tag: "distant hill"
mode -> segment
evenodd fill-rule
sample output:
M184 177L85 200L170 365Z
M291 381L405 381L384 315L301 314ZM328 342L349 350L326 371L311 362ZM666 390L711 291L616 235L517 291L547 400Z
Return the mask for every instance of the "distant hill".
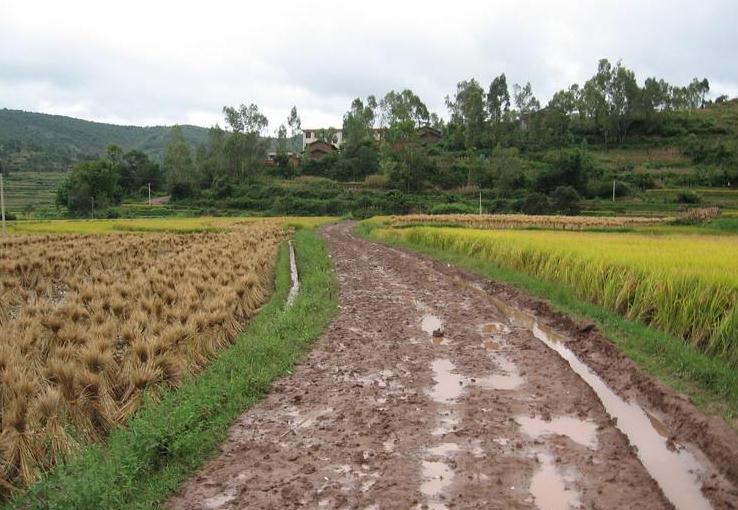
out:
M10 171L65 171L80 161L97 157L102 154L108 144L117 144L126 151L134 149L141 150L156 160L160 160L169 141L170 126L160 126L146 127L117 125L88 121L69 117L7 109L0 109L0 161ZM208 128L183 124L182 129L185 138L194 148L208 140Z

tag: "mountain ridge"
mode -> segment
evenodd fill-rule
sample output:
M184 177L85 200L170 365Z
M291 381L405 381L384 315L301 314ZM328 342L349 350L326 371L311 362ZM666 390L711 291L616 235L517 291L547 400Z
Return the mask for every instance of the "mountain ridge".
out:
M141 126L113 124L74 118L68 116L1 108L0 113L0 158L7 171L66 171L78 162L101 156L108 144L118 144L125 151L139 149L155 160L161 160L167 145L172 126ZM193 150L199 145L207 141L209 128L182 123L181 127L185 139Z

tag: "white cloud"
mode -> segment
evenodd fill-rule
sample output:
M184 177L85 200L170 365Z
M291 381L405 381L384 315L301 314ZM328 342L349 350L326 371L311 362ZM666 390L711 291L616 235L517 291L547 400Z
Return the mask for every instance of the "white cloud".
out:
M476 77L485 87L496 74L506 72L509 83L531 81L536 94L545 101L554 91L591 76L599 58L621 59L641 80L653 74L675 83L685 83L695 76L710 78L715 94L738 92L738 63L733 54L738 38L732 24L738 17L738 4L733 0L684 1L583 0L412 2L378 0L368 3L338 1L224 2L131 1L124 3L78 1L0 0L0 106L71 115L96 120L135 124L192 123L207 125L221 121L222 105L256 102L269 118L271 130L284 120L291 106L296 103L306 126L338 125L352 98L410 86L438 113L445 114L443 96L452 93L458 80Z

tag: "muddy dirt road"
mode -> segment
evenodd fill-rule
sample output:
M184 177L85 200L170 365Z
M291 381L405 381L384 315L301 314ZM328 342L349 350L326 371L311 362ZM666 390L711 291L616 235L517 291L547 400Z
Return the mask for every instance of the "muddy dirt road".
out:
M271 508L599 508L732 508L738 500L734 487L699 451L685 449L664 423L674 423L673 417L649 415L645 426L615 394L603 397L610 413L621 412L616 422L605 409L596 376L592 388L562 357L544 343L541 329L513 316L505 303L488 299L475 285L427 260L354 237L350 223L327 227L323 233L332 254L341 285L340 314L302 365L275 384L274 391L235 423L219 457L206 464L169 502L171 508L200 509ZM635 447L617 424L626 429L630 423L642 441Z

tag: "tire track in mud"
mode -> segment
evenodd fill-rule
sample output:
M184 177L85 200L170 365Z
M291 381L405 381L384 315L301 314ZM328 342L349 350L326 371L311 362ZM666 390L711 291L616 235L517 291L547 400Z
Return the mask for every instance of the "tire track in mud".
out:
M269 508L611 508L668 508L672 507L589 386L571 368L566 361L504 315L499 307L422 258L354 237L351 224L344 223L323 229L341 285L340 314L292 375L276 382L273 392L239 418L217 458L203 466L169 503L170 508L201 509ZM710 495L713 505L728 508L736 502L736 493L723 481ZM709 468L702 476L708 476L720 477Z

